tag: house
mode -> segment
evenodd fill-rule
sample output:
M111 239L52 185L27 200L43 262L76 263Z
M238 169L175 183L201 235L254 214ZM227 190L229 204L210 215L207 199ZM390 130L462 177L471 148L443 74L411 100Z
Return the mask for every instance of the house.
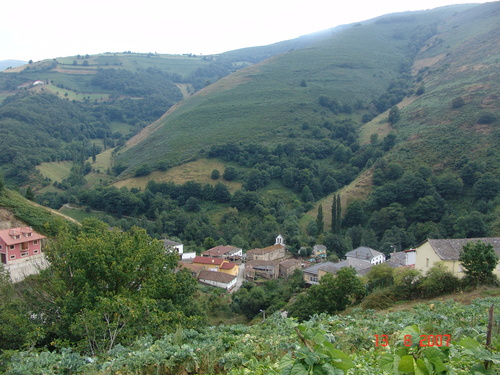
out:
M370 261L361 259L353 258L349 258L345 260L335 263L318 268L318 279L321 280L321 277L328 273L335 274L341 269L347 267L351 267L355 269L358 276L364 276L370 270L373 265Z
M266 279L276 279L278 276L278 261L262 260L251 260L246 262L245 267L245 278L253 281L256 277L260 277Z
M182 260L187 260L192 259L196 256L195 252L184 253L184 251L183 244L171 240L165 239L163 241L165 249L168 250L172 250L177 252Z
M327 251L326 246L318 244L314 246L312 252L311 256L315 258L326 258L327 256Z
M18 227L15 228L0 230L0 254L1 262L7 265L21 262L32 257L42 254L42 240L46 238L46 237L36 232L30 227Z
M416 257L416 249L408 249L410 250L406 250L399 252L395 252L390 254L390 259L386 262L389 263L393 263L398 267L415 265Z
M227 261L220 258L216 258L197 256L192 260L192 264L201 266L206 270L215 271L219 271L220 266Z
M197 264L187 263L180 261L178 263L178 269L186 269L190 272L193 277L198 278L199 273L203 270L204 270L204 267L201 265Z
M481 241L492 245L497 255L500 257L500 237L493 237L491 238L480 238L458 239L428 239L417 247L416 254L415 268L420 270L425 273L437 262L440 261L444 263L448 270L458 277L463 277L464 273L459 259L463 246L470 242L474 242ZM495 275L500 276L500 263L496 265L496 266L493 272Z
M36 232L30 227L18 227L15 228L0 230L0 259L10 273L11 281L16 282L23 280L25 276L38 273L41 268L46 268L48 264L42 251L43 241L46 237Z
M217 272L221 272L233 275L237 275L239 268L237 264L228 261L224 259L208 257L196 256L192 261L192 265L202 266L204 270L208 270Z
M234 247L229 245L225 246L220 244L219 246L214 247L203 252L201 255L205 257L209 257L227 259L236 259L242 256L243 252L241 248Z
M325 267L334 265L335 263L331 262L327 261L329 262L324 262L315 264L303 270L304 280L306 284L319 284L319 269Z
M286 279L292 275L296 269L301 269L302 263L302 261L297 259L288 259L283 261L278 264L279 270L279 277L284 278Z
M238 275L239 267L237 264L230 262L224 262L219 268L219 272L221 272L226 273L231 275L236 276Z
M381 264L381 263L385 262L385 255L382 253L368 247L361 246L353 250L346 253L346 259L353 258L367 260L373 265Z
M237 277L226 273L220 272L216 272L207 270L203 270L199 273L198 280L199 282L228 290L232 289L236 285Z

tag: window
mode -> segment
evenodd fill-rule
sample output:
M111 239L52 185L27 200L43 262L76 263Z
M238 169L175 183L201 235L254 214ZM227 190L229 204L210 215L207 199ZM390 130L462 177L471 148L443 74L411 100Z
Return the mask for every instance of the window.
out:
M318 277L312 276L310 276L310 281L313 283L317 283L318 281Z
M429 258L426 258L426 267L429 267Z
M38 250L34 250L33 252L34 254L38 254Z
M38 243L38 240L34 240L33 243L35 245L39 244Z
M0 250L2 250L2 245L0 243Z
M14 250L15 249L15 245L10 245L9 249L10 247L10 250Z
M25 257L29 255L29 253L27 252L22 252L21 255L21 257Z
M29 248L29 243L25 242L21 244L21 250L28 250Z
M17 257L14 255L10 255L10 259L14 259Z

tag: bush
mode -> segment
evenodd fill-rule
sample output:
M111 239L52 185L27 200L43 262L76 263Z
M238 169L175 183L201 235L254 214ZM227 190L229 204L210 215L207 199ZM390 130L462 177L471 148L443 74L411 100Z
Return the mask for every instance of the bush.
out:
M431 267L427 272L420 286L421 292L423 297L434 297L455 292L460 284L460 280L449 271L443 263L438 262Z
M369 309L380 310L385 309L395 304L396 299L393 291L389 288L385 288L383 289L379 289L375 291L363 299L361 306L364 310Z
M482 113L481 113L477 121L478 124L491 124L495 122L496 120L496 115L490 112L484 112Z
M451 105L452 109L457 109L465 105L465 102L463 98L462 97L458 97L454 99L453 98Z

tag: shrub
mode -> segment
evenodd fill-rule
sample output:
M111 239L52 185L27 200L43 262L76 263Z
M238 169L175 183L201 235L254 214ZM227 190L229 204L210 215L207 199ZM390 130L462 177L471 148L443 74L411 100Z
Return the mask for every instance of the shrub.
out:
M379 289L375 291L363 299L361 306L364 310L369 309L380 310L385 309L395 304L396 299L393 291L389 288L385 288L383 289Z
M435 297L441 295L450 293L455 292L460 284L460 280L449 271L443 263L439 262L431 267L427 272L420 286L422 295L424 297Z
M491 124L495 122L496 120L496 115L490 112L484 112L482 113L481 113L477 121L478 124Z
M465 102L463 98L462 97L458 97L454 99L453 99L451 103L452 110L453 109L457 109L465 105Z

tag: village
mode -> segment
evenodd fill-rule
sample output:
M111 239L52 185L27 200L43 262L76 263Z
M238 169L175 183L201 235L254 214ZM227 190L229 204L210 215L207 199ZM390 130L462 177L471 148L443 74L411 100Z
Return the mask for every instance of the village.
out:
M328 260L328 249L320 244L314 246L311 254L307 259L294 257L287 249L284 237L280 234L276 237L275 244L266 247L247 250L229 245L220 245L209 249L199 254L192 252L184 252L184 244L166 239L162 241L166 251L174 251L179 255L178 269L187 269L198 282L234 292L246 281L256 282L280 278L287 279L297 270L302 270L305 285L319 284L322 277L327 274L335 274L344 267L353 267L359 277L366 275L372 267L383 263L393 268L403 267L417 269L425 273L438 262L443 262L448 270L454 275L461 278L465 275L459 259L461 250L466 243L480 241L492 245L496 253L500 258L500 237L459 239L429 239L412 249L386 254L365 246L361 246L346 253L345 259L334 262ZM36 273L49 265L43 254L44 244L46 237L36 232L30 227L17 227L0 230L0 255L2 264L9 272L13 282L18 282L28 275ZM492 273L500 277L500 262Z

